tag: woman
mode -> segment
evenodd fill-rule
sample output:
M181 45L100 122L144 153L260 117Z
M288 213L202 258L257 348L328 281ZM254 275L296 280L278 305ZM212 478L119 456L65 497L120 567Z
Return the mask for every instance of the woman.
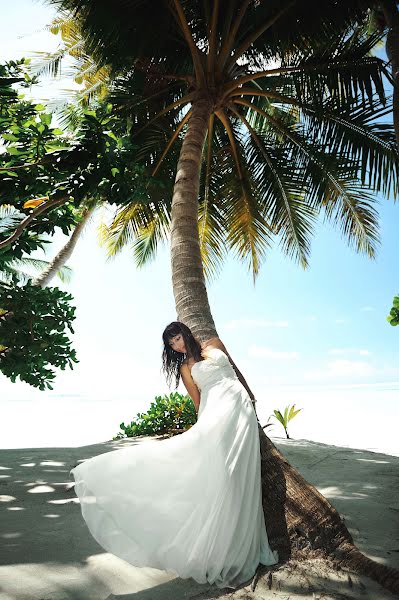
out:
M163 369L169 383L174 376L177 388L180 376L198 412L197 422L186 432L165 440L150 440L143 444L99 455L84 462L72 470L76 482L75 490L80 500L82 513L91 533L103 548L137 566L148 566L173 572L183 578L191 577L199 583L214 583L220 588L235 588L253 576L259 563L269 565L277 563L277 554L269 548L262 506L259 441L257 421L243 378L236 373L219 338L213 338L202 345L182 322L172 322L163 332Z

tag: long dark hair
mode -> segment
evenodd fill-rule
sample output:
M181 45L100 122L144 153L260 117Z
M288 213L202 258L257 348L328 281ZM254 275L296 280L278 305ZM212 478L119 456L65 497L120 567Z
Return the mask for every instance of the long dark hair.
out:
M162 356L162 369L165 375L169 387L171 387L173 378L175 378L176 389L178 387L180 379L180 366L187 357L192 357L196 362L203 360L201 353L202 348L198 339L194 337L190 329L182 322L176 321L169 324L164 330L162 335L164 346ZM170 340L180 333L183 337L187 353L186 354L173 350L169 344Z

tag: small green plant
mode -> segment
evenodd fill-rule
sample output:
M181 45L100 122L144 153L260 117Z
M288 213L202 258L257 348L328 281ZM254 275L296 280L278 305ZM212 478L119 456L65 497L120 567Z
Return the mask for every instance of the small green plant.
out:
M123 422L119 425L121 430L114 438L115 439L148 435L158 435L162 434L172 436L183 432L190 428L197 420L196 412L193 401L190 396L181 394L177 392L173 392L168 395L160 396L155 396L155 401L151 403L149 410L145 413L138 413L133 421L127 425Z
M394 297L393 301L393 305L387 318L387 321L393 326L397 326L399 323L399 295L398 295Z
M42 288L34 285L29 281L24 285L19 284L14 275L12 283L0 282L0 372L15 382L17 378L41 390L53 389L51 384L56 376L55 367L63 370L68 366L72 369L74 363L78 362L75 350L71 347L72 342L68 337L68 331L73 333L72 322L75 318L75 309L70 303L73 299L71 295L55 287Z
M287 439L290 439L287 428L289 423L302 409L295 410L295 404L290 407L289 405L285 407L283 415L279 410L275 409L274 414L269 417L269 419L274 417L281 423L284 429Z

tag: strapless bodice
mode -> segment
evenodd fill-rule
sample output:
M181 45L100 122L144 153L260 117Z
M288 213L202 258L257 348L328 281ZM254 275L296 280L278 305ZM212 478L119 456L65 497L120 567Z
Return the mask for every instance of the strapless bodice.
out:
M210 348L207 352L208 357L202 361L196 362L191 369L191 375L198 388L201 390L205 387L214 385L220 381L228 379L237 380L237 376L227 356L223 351L217 348Z

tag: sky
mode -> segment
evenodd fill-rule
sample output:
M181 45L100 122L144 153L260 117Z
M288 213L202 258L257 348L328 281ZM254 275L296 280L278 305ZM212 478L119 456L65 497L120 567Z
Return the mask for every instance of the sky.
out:
M399 202L379 198L381 242L375 261L347 247L338 229L320 221L313 240L309 267L305 270L283 255L277 246L271 250L254 285L246 267L230 256L219 277L208 285L209 300L219 335L255 393L259 411L266 417L275 408L294 403L304 408L291 427L300 435L328 437L330 415L333 411L337 431L345 420L348 441L355 429L362 429L365 438L375 434L375 418L381 419L380 438L390 435L387 429L397 417L396 403L399 396L399 330L386 322L394 294L399 292L398 242ZM52 283L72 293L77 310L73 340L80 362L72 370L58 373L54 391L41 392L21 382L13 384L0 373L0 402L31 403L46 401L54 406L54 419L67 402L126 402L132 416L151 402L154 396L170 392L160 371L161 335L165 326L176 318L172 290L168 245L161 248L155 261L140 269L136 268L133 257L128 249L112 260L107 260L106 252L97 242L97 226L110 215L105 210L97 213L87 228L68 264L74 269L71 284ZM54 50L59 42L43 28L51 21L53 10L39 2L20 0L16 3L0 0L0 56L2 61L26 55L35 50ZM50 100L74 85L67 80L44 82L36 97ZM59 233L46 253L49 260L67 240ZM18 414L10 409L9 420ZM50 419L48 428L55 427Z

